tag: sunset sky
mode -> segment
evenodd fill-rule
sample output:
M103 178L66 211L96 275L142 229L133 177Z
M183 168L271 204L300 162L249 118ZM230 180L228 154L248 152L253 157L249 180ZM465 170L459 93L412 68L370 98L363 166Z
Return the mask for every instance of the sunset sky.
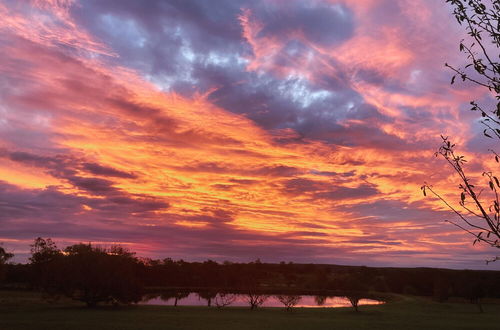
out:
M433 156L440 143L440 133L450 137L470 160L468 170L479 175L489 159L487 143L475 115L468 110L468 101L487 98L482 89L466 83L450 84L451 72L444 67L445 62L461 65L466 60L457 47L464 34L444 0L147 0L0 0L0 243L20 261L26 260L31 242L36 236L51 237L61 246L84 241L104 245L123 244L143 257L225 261L283 261L386 266L416 266L500 269L500 262L486 266L484 260L495 255L495 249L472 245L473 238L444 221L456 219L438 200L423 196L420 187L427 181L452 202L458 202L457 179L442 159Z

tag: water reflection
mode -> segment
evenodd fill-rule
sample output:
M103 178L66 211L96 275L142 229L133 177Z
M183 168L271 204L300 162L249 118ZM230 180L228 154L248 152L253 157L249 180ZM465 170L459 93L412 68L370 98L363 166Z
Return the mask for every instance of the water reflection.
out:
M146 295L140 303L143 305L157 305L180 306L212 306L223 307L227 306L250 307L247 295L241 294L216 294L210 295L184 292L186 293L168 294L154 294ZM337 296L323 296L299 295L295 307L307 307L311 308L318 307L352 307L349 298ZM260 306L265 307L285 307L283 295L280 302L280 296L268 295ZM381 304L384 302L371 299L361 299L358 305L374 305Z

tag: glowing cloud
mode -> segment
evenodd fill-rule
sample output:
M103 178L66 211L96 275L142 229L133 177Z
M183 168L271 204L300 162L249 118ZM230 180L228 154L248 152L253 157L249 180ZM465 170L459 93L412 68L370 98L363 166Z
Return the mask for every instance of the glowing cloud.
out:
M147 256L193 259L284 260L363 264L438 265L478 267L488 252L481 247L470 249L467 237L441 221L452 216L437 202L422 198L419 188L426 179L453 199L448 171L440 169L445 165L432 157L441 133L451 134L464 146L474 131L470 118L459 106L473 96L470 91L450 89L442 62L453 55L457 34L445 7L425 1L302 1L223 1L217 9L195 0L186 2L152 1L140 7L136 1L66 1L0 2L0 50L0 202L0 239L23 255L34 236L48 236L63 242L121 242ZM431 39L431 29L440 31Z

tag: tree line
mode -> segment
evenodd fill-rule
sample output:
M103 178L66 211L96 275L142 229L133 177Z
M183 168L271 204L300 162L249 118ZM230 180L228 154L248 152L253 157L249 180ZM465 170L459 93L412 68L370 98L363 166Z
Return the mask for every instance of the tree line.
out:
M289 309L298 303L298 295L307 294L319 296L346 296L356 310L361 298L376 298L388 294L408 294L434 297L438 301L445 301L452 297L464 298L480 306L481 299L486 297L500 298L500 272L425 268L388 268L315 264L277 263L264 263L259 260L247 263L217 262L210 260L202 262L188 262L183 260L139 258L135 253L121 246L102 247L83 243L73 245L60 249L51 239L37 238L31 246L31 256L28 263L8 263L13 255L0 248L0 279L4 287L40 290L49 300L63 296L83 302L91 307L100 303L117 304L138 303L146 293L160 292L177 300L185 297L187 293L195 291L210 304L223 307L231 303L236 293L246 295L250 307L254 309L261 305L267 296L274 295Z

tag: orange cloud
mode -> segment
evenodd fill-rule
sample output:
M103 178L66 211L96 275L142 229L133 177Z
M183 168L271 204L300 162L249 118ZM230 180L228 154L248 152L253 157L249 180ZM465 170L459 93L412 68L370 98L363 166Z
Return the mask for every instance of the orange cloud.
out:
M0 4L0 14L7 18L0 23L0 31L10 39L3 46L4 58L0 64L0 74L20 86L5 98L7 125L17 125L22 117L24 130L45 136L44 147L35 148L4 140L1 147L6 150L0 161L0 177L13 193L16 186L25 194L49 193L58 198L69 198L78 206L77 219L91 218L96 229L104 232L116 226L147 230L145 236L154 234L151 228L162 227L204 231L215 241L219 232L245 234L231 242L242 246L287 244L302 247L341 249L359 255L416 252L435 253L444 245L438 238L444 235L454 238L447 246L464 244L453 228L441 226L436 218L445 215L442 205L422 199L419 187L428 178L435 179L436 186L452 199L451 178L441 170L442 163L432 158L432 151L415 147L419 143L429 143L439 132L417 120L413 122L404 109L425 108L423 116L443 111L442 125L450 128L460 142L465 142L470 133L468 124L459 122L454 108L463 100L459 95L445 96L435 93L420 95L402 91L391 91L358 79L360 70L374 70L386 79L411 80L412 65L417 61L418 52L405 44L405 39L395 27L385 27L374 33L368 33L370 26L361 26L349 40L329 47L308 41L304 32L292 31L287 36L310 46L311 53L296 57L290 55L287 64L276 64L274 58L281 55L285 42L276 36L260 36L264 24L253 17L250 9L243 10L239 18L244 38L254 51L245 68L249 71L260 71L282 77L293 74L318 83L320 74L347 75L349 85L381 114L391 120L371 122L381 133L380 137L370 133L365 119L338 120L340 130L330 132L349 139L353 146L310 139L281 143L280 138L296 138L296 133L288 129L267 131L245 116L231 112L212 103L209 93L187 96L161 91L135 70L110 63L103 55L115 57L114 51L78 27L68 11L73 1L36 1L32 12L14 12ZM159 246L158 239L149 245L147 238L130 236L119 240L149 252ZM116 218L108 211L108 204L138 204ZM364 15L374 1L351 2L358 15ZM428 20L429 12L422 10L420 19ZM74 51L65 51L59 45L70 46Z

